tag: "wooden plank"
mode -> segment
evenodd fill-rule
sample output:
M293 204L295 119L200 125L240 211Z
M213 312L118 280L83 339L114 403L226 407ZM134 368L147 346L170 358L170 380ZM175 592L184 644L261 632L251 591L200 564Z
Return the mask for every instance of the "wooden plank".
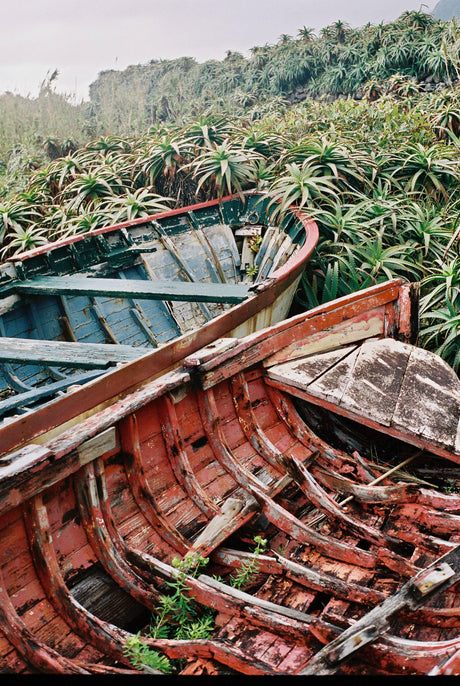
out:
M392 423L395 428L404 428L409 432L460 453L460 381L453 369L438 356L428 351L414 347L412 349L401 391L395 410Z
M115 363L131 361L140 357L148 352L147 348L113 344L98 344L31 339L0 337L0 361L9 362L13 361L40 364L57 364L69 367L100 368L105 368Z
M271 368L268 373L271 378L286 382L290 381L298 388L306 390L311 394L371 418L385 426L390 426L398 399L407 363L411 350L411 346L389 339L366 341L356 349L346 348L347 355L341 354L340 350L313 356Z
M88 463L103 455L104 453L112 451L119 447L119 442L117 433L115 427L109 427L109 428L94 436L80 445L77 449L80 462L83 465Z
M272 366L267 371L267 380L283 390L296 389L306 394L300 396L311 402L317 401L325 407L380 430L384 427L386 431L421 447L428 445L441 449L438 453L452 459L452 453L460 455L460 382L453 369L438 356L430 352L393 339L366 340L354 351L350 348L343 348L345 352L352 351L345 357L341 357L341 350L315 355Z
M391 339L365 341L360 348L354 367L348 369L348 377L345 389L339 401L341 405L370 417L384 426L389 426L392 420L411 350L411 346ZM338 368L332 372L331 377L340 373ZM333 378L329 378L328 383L334 383ZM309 389L315 393L313 386ZM328 381L323 377L323 383Z
M287 361L275 358L278 350L287 355L287 360L302 356L305 340L307 345L311 336L315 336L315 346L322 346L320 334L326 332L325 347L321 350L337 347L337 337L334 343L330 337L330 329L344 324L340 337L341 344L356 342L364 337L374 336L383 333L384 307L397 301L400 281L394 280L386 284L349 295L283 321L269 329L263 329L246 336L233 350L217 355L199 368L202 373L200 384L203 389L209 388L232 375L235 369L239 370L242 364L249 366L266 359L268 365L276 362ZM351 340L347 335L346 327L356 325ZM377 331L366 324L371 320L378 324Z
M366 312L327 327L319 326L317 331L312 331L310 335L280 348L264 362L265 367L310 355L322 353L330 350L360 342L366 339L383 336L385 324L385 307L378 308L371 308Z
M79 294L123 298L130 298L183 301L240 303L245 300L250 293L248 284L230 284L180 281L176 282L160 281L150 281L146 279L120 279L94 278L71 276L49 276L18 282L11 287L16 293L42 295L75 295Z
M36 388L21 392L0 401L0 415L5 415L6 413L18 408L22 408L32 406L37 402L50 397L60 392L67 392L73 386L78 387L96 378L105 371L98 369L83 373L69 376L62 380L44 385Z
M314 355L272 366L267 371L267 376L272 379L288 383L300 389L305 390L316 381L315 392L323 397L321 386L321 379L324 374L331 373L338 367L339 372L336 385L327 384L326 397L331 400L341 397L343 390L342 386L344 379L343 371L355 360L357 353L357 346L349 346L326 352L319 355Z
M228 532L234 533L235 527L235 523L242 519L244 520L246 512L242 516L237 517L245 507L246 504L244 500L230 497L223 504L220 510L208 523L204 529L195 540L188 550L187 555L191 556L199 554L205 556L210 551L217 547L220 542L228 537Z

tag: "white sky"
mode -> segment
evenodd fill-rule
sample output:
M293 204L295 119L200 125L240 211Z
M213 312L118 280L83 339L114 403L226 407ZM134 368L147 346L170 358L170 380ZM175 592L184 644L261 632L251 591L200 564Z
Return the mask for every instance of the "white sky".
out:
M132 64L144 64L153 59L171 59L183 56L194 57L199 63L209 59L223 59L227 50L238 51L247 57L252 46L276 43L281 33L295 36L303 25L319 30L339 19L357 28L368 22L375 24L393 21L407 10L432 11L437 0L0 0L2 27L0 43L0 94L6 91L36 97L41 82L57 68L60 74L55 84L56 91L74 95L77 101L88 98L88 87L97 77L99 72L111 69L121 70Z

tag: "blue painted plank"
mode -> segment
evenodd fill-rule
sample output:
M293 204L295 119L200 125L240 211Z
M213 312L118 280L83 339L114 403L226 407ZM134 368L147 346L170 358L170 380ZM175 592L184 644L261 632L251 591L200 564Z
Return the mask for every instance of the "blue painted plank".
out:
M249 295L248 284L221 284L183 281L179 282L164 282L141 280L128 280L66 276L49 276L27 281L16 282L14 288L16 292L28 294L40 294L73 295L80 294L100 296L145 298L170 301L171 300L201 302L221 302L238 303L244 301Z
M0 337L0 361L10 362L14 361L26 362L34 364L58 364L67 367L105 368L118 362L126 362L136 359L146 352L145 348L111 344L97 344L40 340L32 339L6 338Z
M10 397L0 402L0 416L4 416L7 413L19 408L23 408L28 406L32 406L39 401L42 401L55 395L56 393L65 391L70 386L76 384L82 384L91 381L104 372L103 370L95 370L82 374L77 374L67 377L67 379L45 385Z

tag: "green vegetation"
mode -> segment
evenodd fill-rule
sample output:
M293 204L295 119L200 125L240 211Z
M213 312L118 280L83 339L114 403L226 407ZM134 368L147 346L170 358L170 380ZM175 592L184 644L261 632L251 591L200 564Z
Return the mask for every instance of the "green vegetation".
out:
M255 187L277 199L272 205L274 215L285 212L290 204L302 206L317 220L320 230L320 243L302 278L296 300L298 308L307 308L395 276L421 283L421 345L439 353L457 372L460 368L460 196L460 83L460 33L455 21L441 22L422 12L405 12L395 23L353 29L338 21L323 30L318 38L305 26L295 39L284 34L274 46L253 47L249 59L230 52L222 62L212 61L199 65L191 58L169 61L156 61L120 72L104 72L91 87L91 102L78 105L55 93L56 72L46 79L35 101L8 94L0 97L0 247L3 259L49 241L137 217Z
M209 562L209 558L196 557L174 558L172 563L178 572L171 581L166 583L171 590L170 594L161 595L158 609L148 630L142 634L141 632L127 640L125 651L133 666L143 670L144 666L165 673L174 672L177 666L166 657L150 647L145 639L149 638L153 639L170 638L178 640L196 640L210 637L214 627L214 613L210 608L200 615L198 606L188 592L187 576L195 578L201 569Z
M231 576L229 582L232 587L239 589L244 588L253 578L259 570L258 557L265 551L268 541L260 536L255 536L254 541L256 545L253 553L250 559L246 562L241 564L241 565L234 575Z
M158 609L148 630L137 634L128 639L124 651L134 666L141 670L148 668L167 674L177 671L181 666L180 661L171 661L165 656L150 647L146 639L172 638L178 640L197 640L211 637L214 629L214 611L208 608L200 613L198 606L189 592L187 578L196 578L201 569L208 564L209 558L195 557L175 558L171 561L177 572L171 582L166 582L172 593L161 596ZM258 558L265 550L268 541L260 536L254 536L255 548L249 560L241 564L235 573L229 577L228 584L237 589L242 589L253 580L259 569Z

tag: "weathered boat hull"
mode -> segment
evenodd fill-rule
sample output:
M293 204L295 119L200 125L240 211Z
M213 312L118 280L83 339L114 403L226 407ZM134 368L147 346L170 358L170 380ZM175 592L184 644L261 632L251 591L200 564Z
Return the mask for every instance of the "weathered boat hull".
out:
M306 313L242 340L222 339L188 357L180 367L151 381L61 433L7 455L0 468L0 562L1 582L0 669L5 673L135 673L125 647L161 608L161 598L178 572L174 558L210 557L202 575L186 575L187 593L195 599L199 613L211 608L215 617L212 637L199 639L145 638L145 644L178 663L180 674L317 674L402 675L458 672L458 607L460 495L444 492L439 445L427 442L423 455L401 428L393 456L403 463L380 464L363 454L336 449L309 427L308 405L296 406L295 393L277 388L281 365L366 339L395 337L395 343L405 346L413 334L407 287L391 282ZM257 563L246 585L239 589L231 580L242 563ZM421 482L414 477L425 464L437 467L438 485ZM255 556L254 537L266 539L267 549ZM405 475L401 467L410 463L412 475Z
M316 224L302 214L289 214L278 227L270 226L270 200L256 194L247 194L243 200L231 197L117 225L41 247L16 257L13 265L5 266L1 275L0 348L0 418L5 420L0 427L0 453L98 406L108 397L121 393L178 364L187 355L223 336L243 336L286 318L301 274L319 236ZM126 374L91 383L115 366L137 359ZM249 247L254 237L261 241L256 252ZM92 383L89 393L79 393L79 387ZM64 395L70 389L77 392L70 399Z

